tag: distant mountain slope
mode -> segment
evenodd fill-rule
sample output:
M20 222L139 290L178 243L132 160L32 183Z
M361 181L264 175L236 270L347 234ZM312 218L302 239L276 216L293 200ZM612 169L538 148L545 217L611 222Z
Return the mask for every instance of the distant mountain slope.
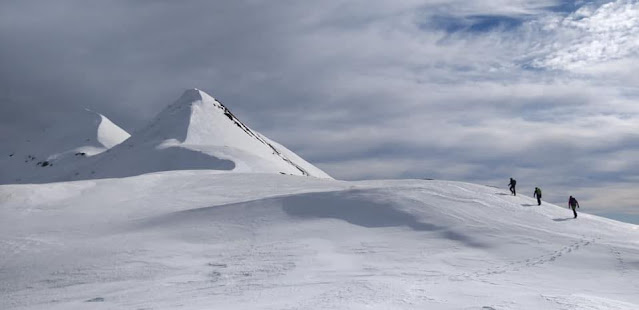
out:
M91 162L63 176L61 180L97 178L124 177L159 171L201 169L216 170L230 172L261 173L276 173L330 178L330 176L302 159L289 150L251 129L240 121L223 105L207 94L197 89L186 90L176 102L170 105L146 126L135 132L128 140L96 158Z
M22 137L9 137L15 142L0 146L2 153L0 159L0 183L22 183L51 181L75 165L87 161L89 157L99 154L129 138L129 134L103 115L87 110L67 114L43 128L23 133Z

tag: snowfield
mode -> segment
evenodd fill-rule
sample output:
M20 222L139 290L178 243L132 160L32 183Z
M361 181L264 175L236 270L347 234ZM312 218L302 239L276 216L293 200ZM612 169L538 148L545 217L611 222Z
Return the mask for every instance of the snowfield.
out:
M415 180L349 182L288 175L231 173L222 171L188 170L155 173L120 179L106 179L32 185L0 185L0 309L639 309L639 227L583 213L574 221L571 210L545 203L538 207L532 197L510 196L505 189L458 182Z

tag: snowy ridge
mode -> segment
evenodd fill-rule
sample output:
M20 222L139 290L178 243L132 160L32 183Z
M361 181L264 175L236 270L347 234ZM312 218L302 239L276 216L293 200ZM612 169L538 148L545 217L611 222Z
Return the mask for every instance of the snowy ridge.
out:
M329 175L315 166L305 160L301 157L295 153L291 151L282 145L259 134L258 134L263 140L267 141L268 144L275 149L277 149L285 159L298 167L298 169L306 171L307 174L315 177L331 179L330 175Z
M276 155L286 162L298 169L305 177L310 175L304 168L292 161L283 154L260 134L256 133L244 124L226 107L221 103L200 90L193 89L191 90L187 90L184 96L194 99L198 102L204 103L205 102L209 102L221 109L226 117L247 134L268 147ZM192 122L194 117L192 115Z
M290 164L300 171L305 177L311 175L303 168L288 158L284 155L276 148L271 143L267 142L265 138L260 135L255 133L245 125L236 118L229 110L220 103L224 110L224 114L238 126L242 129L248 134L252 136L259 141L264 144L268 146L273 152L276 155L286 162Z
M157 308L216 309L637 309L639 305L639 227L581 213L575 221L570 210L543 202L539 207L531 197L511 196L505 190L459 182L411 180L350 182L269 174L217 174L211 171L170 171L127 178L34 185L0 185L0 195L5 199L0 209L0 308L4 309Z

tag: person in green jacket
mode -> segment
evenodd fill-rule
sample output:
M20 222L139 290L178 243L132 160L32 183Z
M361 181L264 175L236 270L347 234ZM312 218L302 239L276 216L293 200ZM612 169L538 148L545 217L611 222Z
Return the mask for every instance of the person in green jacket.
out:
M536 187L533 196L537 198L538 206L541 205L542 192L540 188L538 187Z

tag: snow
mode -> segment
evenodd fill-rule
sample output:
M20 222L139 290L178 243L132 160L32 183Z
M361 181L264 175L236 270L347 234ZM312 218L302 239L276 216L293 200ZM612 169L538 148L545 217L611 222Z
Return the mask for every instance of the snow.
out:
M55 179L58 175L76 164L84 162L90 157L97 155L129 138L129 134L103 115L89 110L82 110L74 113L70 113L64 117L43 128L26 133L19 137L10 137L2 136L3 140L10 141L0 145L2 156L0 160L0 184L50 181ZM37 164L46 161L53 164L43 167Z
M331 179L332 177L325 172L316 167L282 145L258 133L258 135L268 143L275 147L283 155L302 168L306 171L312 176L320 178L326 178Z
M0 186L0 309L433 309L639 309L639 227L584 213L574 220L569 209L545 203L538 207L534 198L508 195L507 190L462 182L411 180L347 182L335 180L263 173L223 173L207 170L184 170L152 173L133 177L56 183Z
M338 181L282 145L249 128L219 102L201 90L190 89L145 126L130 135L102 115L89 111L71 115L57 125L19 138L20 143L11 143L0 163L0 187L0 309L466 309L639 309L639 227L584 213L574 220L569 209L545 203L538 207L534 198L509 195L505 189L450 181L418 180Z
M178 100L159 113L157 117L146 126L136 132L127 140L94 159L91 163L69 172L58 180L73 180L103 178L125 177L161 171L202 169L223 172L246 173L276 173L311 176L322 178L330 178L330 176L299 157L279 144L269 142L260 134L242 123L223 105L207 94L197 89L191 89L184 92Z
M97 133L97 139L101 145L103 145L107 150L121 143L130 137L130 134L125 131L116 125L103 115L100 114L101 120Z
M27 139L25 143L14 148L18 150L3 150L7 156L0 160L0 184L21 183L32 183L126 177L161 171L202 169L214 170L218 173L267 173L299 175L331 179L329 175L286 148L251 129L234 116L226 107L207 94L197 89L189 89L180 98L161 112L148 124L130 135L104 116L87 110L77 115L69 115L66 120L41 133L37 140Z

